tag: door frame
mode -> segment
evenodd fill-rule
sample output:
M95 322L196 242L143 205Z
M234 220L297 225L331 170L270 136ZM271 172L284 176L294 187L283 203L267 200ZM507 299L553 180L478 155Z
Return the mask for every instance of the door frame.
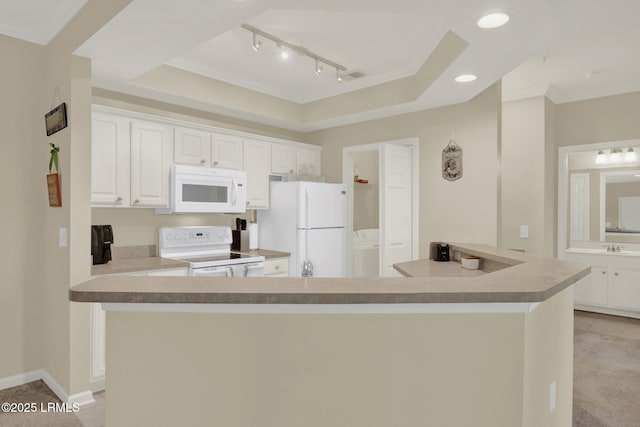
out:
M348 275L351 276L353 269L353 256L352 245L353 223L353 202L354 188L353 175L354 165L353 154L364 152L376 151L378 154L378 159L379 177L383 172L383 163L381 155L381 147L385 144L399 145L412 148L412 229L413 233L412 246L412 260L418 259L419 255L419 156L419 137L412 137L403 139L385 141L345 147L343 149L343 160L342 181L347 187L349 203L348 208L347 233ZM379 207L379 233L382 234L382 228L384 223L383 210ZM379 252L379 275L382 271L382 251ZM379 200L381 204L384 199L380 193ZM379 192L383 191L382 186L379 186Z

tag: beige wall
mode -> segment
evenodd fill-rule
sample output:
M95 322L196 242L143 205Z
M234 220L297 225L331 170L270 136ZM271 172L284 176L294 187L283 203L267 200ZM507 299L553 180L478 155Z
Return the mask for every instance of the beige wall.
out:
M41 315L42 301L40 292L44 274L41 263L45 254L42 244L45 230L43 212L47 203L46 194L47 153L49 149L44 138L44 114L49 108L50 98L46 109L36 101L42 91L38 83L43 77L43 48L38 46L0 35L0 54L4 59L0 71L0 92L4 101L0 104L0 127L4 130L0 144L2 152L2 165L0 169L0 192L2 199L2 208L0 212L0 233L3 243L0 247L0 254L3 276L0 292L0 325L3 325L2 347L0 358L0 378L30 371L41 367Z
M418 137L420 142L419 198L420 257L428 257L428 242L433 241L450 241L483 243L495 245L497 241L498 168L500 96L499 85L494 85L467 103L407 114L319 131L308 134L306 142L322 145L322 163L323 173L329 182L342 182L342 152L344 147L414 137ZM464 152L464 177L456 182L445 181L441 176L441 153L450 140L452 132L455 132L456 140Z
M500 246L507 248L522 249L533 255L554 257L554 236L556 212L556 176L555 169L557 153L554 137L554 105L544 97L535 97L526 99L504 103L502 109L502 136L501 187L502 193L501 216L501 239ZM523 224L529 227L529 238L520 238L520 228Z
M567 427L571 425L572 397L572 287L525 314L268 314L223 314L107 312L107 362L109 366L109 403L106 409L106 424L122 427L148 425L218 425L279 427L298 426L312 427L346 425L356 427L420 426L493 427ZM554 380L557 385L557 409L549 411L549 386ZM156 390L188 390L188 393L157 393Z
M353 153L354 173L359 175L359 179L364 179L368 180L368 184L354 184L353 217L353 230L370 229L379 229L379 155L377 150L373 151L357 152Z
M556 105L557 115L557 131L556 136L558 146L568 146L640 138L640 120L638 120L638 112L640 108L640 92L611 96Z

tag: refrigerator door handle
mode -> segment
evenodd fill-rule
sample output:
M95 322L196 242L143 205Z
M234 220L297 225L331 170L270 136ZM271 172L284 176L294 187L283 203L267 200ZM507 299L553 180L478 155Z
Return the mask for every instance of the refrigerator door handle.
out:
M302 267L302 277L313 277L313 265L309 257L310 218L310 207L311 209L310 195L308 190L305 190L306 221L307 221L305 232L305 255Z

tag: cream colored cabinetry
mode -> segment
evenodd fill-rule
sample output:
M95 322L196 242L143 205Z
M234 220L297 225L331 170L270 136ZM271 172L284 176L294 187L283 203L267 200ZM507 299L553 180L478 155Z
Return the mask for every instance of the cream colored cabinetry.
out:
M92 123L92 192L91 196L92 206L131 207L167 207L169 198L169 173L172 160L172 129L168 126L159 123L131 120L122 116L94 112Z
M274 258L265 260L264 271L265 277L289 277L288 269L289 257L284 257L282 258Z
M244 139L244 166L247 176L247 209L269 209L269 178L271 166L271 143L263 141L251 139Z
M243 139L237 136L213 133L212 136L212 162L211 166L228 169L243 170Z
M243 152L243 139L237 136L214 133L203 130L184 127L175 127L174 134L174 162L178 164L184 164L229 169L242 170L243 162L242 154Z
M130 120L124 117L94 112L92 119L92 152L91 185L92 189L91 198L92 206L128 206L130 201Z
M90 387L93 392L105 389L106 357L106 314L99 303L90 303L90 317L91 337L90 358L91 362L90 369ZM184 268L177 268L129 273L114 275L117 276L188 276L188 271L186 267Z
M321 153L319 149L307 148L297 148L297 173L305 175L321 175Z
M283 144L273 143L271 149L271 172L274 174L291 174L297 172L297 148L294 146Z
M619 255L620 254L589 254L567 253L566 258L571 261L581 262L592 266L590 274L574 284L574 299L576 308L586 310L640 318L640 257Z
M172 128L164 124L134 120L132 124L131 151L131 206L138 207L168 207L169 197L169 179L172 160Z
M174 163L191 165L210 166L211 162L211 133L209 132L183 127L175 127L174 132Z

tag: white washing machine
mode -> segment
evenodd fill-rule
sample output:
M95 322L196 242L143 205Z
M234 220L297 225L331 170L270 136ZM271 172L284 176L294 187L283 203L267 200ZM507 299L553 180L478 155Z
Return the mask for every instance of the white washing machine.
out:
M379 229L361 229L353 232L352 251L353 249L353 277L379 277Z

